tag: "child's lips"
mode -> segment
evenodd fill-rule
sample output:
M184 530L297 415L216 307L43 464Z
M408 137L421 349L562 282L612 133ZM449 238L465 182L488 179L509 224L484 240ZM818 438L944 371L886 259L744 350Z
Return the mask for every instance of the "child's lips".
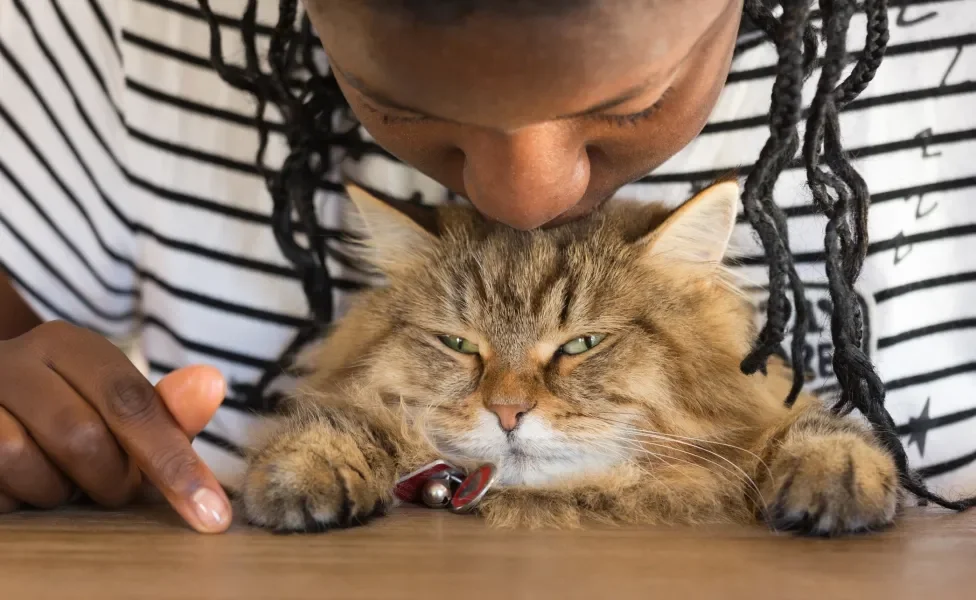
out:
M597 196L595 200L591 198L584 197L580 202L554 218L543 225L541 229L556 227L581 219L585 217L600 207L613 196L613 193L601 196Z

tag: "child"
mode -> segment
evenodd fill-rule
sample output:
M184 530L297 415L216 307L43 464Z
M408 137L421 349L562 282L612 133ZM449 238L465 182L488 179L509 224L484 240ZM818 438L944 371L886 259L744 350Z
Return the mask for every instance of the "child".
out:
M889 410L910 462L936 485L973 481L972 380L976 363L976 270L972 263L976 50L976 4L962 0L905 2L891 9L884 0L835 0L818 9L790 0L772 9L759 0L465 0L304 0L304 13L294 0L138 0L133 2L0 0L0 265L0 340L0 458L0 510L56 506L82 493L107 506L129 502L144 474L198 531L223 531L231 514L219 482L232 487L240 471L239 448L256 434L255 410L270 410L289 382L279 375L295 351L338 313L366 279L342 258L342 177L350 177L393 199L428 204L467 198L487 217L521 229L552 226L584 215L612 195L679 203L699 187L735 169L744 174L742 238L758 233L740 269L760 281L770 264L769 292L757 291L767 325L743 367L758 370L791 326L802 333L788 346L809 386L843 391L849 404L876 407L883 393L869 360L885 383ZM148 380L108 340L134 335L148 362ZM814 27L826 43L821 61L813 64ZM837 126L858 168L853 172L839 144ZM872 196L868 245L867 189Z

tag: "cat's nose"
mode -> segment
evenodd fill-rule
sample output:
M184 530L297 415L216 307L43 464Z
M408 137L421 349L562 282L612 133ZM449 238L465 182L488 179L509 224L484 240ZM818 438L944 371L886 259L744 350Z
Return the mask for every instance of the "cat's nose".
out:
M504 431L509 432L515 429L518 425L520 420L524 414L531 410L531 405L523 402L518 404L492 404L487 406L488 410L496 415L499 421L499 425Z

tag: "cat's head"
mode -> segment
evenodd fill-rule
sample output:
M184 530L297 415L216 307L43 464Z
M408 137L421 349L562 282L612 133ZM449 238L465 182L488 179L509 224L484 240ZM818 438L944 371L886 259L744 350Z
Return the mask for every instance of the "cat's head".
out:
M368 294L341 327L330 349L359 355L355 362L369 370L372 384L390 403L401 403L442 454L461 463L491 461L499 466L502 482L538 484L606 468L633 455L640 430L691 436L706 434L714 415L736 415L734 389L744 378L738 367L752 340L752 312L722 266L737 213L738 187L729 181L707 189L671 214L655 206L614 201L585 220L547 230L525 232L486 222L470 208L439 208L434 221L423 224L356 187L349 190L363 222L365 257L386 276L386 285Z

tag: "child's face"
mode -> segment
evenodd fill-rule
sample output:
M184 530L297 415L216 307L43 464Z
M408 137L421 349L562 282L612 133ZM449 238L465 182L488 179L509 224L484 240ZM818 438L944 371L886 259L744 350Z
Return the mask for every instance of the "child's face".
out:
M387 150L468 199L487 217L524 229L565 221L589 212L624 185L654 169L685 146L700 132L717 100L728 72L742 9L742 0L596 0L550 17L480 13L446 24L411 19L402 12L375 10L378 3L359 0L305 0L313 24L320 35L345 96L369 133Z

